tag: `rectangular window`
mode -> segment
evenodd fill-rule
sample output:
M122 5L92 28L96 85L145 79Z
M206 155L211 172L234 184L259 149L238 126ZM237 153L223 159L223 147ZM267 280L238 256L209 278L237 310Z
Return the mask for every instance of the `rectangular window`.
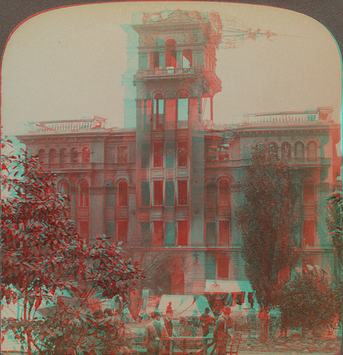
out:
M216 259L214 255L210 253L206 253L205 258L205 279L208 280L215 280L216 278Z
M127 163L128 159L128 148L126 147L118 147L118 163Z
M154 186L154 206L162 206L163 204L163 181L155 181L153 182Z
M188 245L188 222L186 221L179 221L178 224L178 246L184 246Z
M208 222L206 224L206 246L209 247L215 247L216 245L216 223Z
M118 242L123 242L124 246L127 242L128 224L128 222L126 221L119 221L118 224Z
M145 207L150 206L150 183L148 182L141 182L141 206Z
M178 145L178 167L187 167L188 151L188 146L187 142L179 142Z
M219 205L222 206L228 206L229 204L229 185L227 181L225 180L221 180L219 186Z
M227 255L218 255L217 260L217 275L218 279L222 279L227 280L229 275L229 259Z
M229 246L230 242L230 233L229 222L227 221L219 221L219 246Z
M175 144L173 143L167 143L166 146L166 167L168 168L172 168L174 167L175 153Z
M315 203L315 199L314 197L315 195L313 182L309 182L304 185L304 204L308 205L312 205Z
M166 181L166 206L174 206L175 202L174 181Z
M178 205L187 205L188 201L187 194L187 180L179 180L178 183Z
M161 246L164 244L163 241L163 222L161 221L155 221L154 223L153 221L154 229L154 234L153 245L156 246Z
M150 222L142 222L141 225L141 237L142 245L145 246L150 246L151 244L151 237L150 226Z
M174 247L175 245L175 226L174 222L166 222L165 225L165 235L166 237L165 242L165 246L170 247Z
M163 165L163 143L155 143L154 146L154 167L162 167Z
M142 143L141 161L141 168L149 168L150 162L150 144L146 143L144 143L143 145Z
M166 102L166 129L173 130L175 129L176 117L176 99L167 99Z
M187 121L188 119L188 99L178 99L178 121Z
M115 227L115 223L113 222L105 222L105 233L106 237L110 240L114 240Z
M142 70L147 69L148 65L148 57L145 53L144 55L140 55L139 58L139 68Z
M315 221L313 220L305 220L304 223L304 245L307 246L314 246L314 241L315 225Z
M150 128L151 121L152 101L153 100L143 100L143 105L142 103L141 110L142 108L141 114L143 118L144 125L144 129L146 129Z

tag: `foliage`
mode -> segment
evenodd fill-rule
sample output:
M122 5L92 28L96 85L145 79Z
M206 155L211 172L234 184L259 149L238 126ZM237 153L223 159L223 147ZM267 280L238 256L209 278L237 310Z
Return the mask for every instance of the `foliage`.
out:
M293 237L294 205L296 199L299 194L299 187L296 172L273 155L269 155L264 149L253 149L252 156L252 164L247 169L247 174L241 184L241 190L244 194L243 204L239 207L236 216L242 228L242 248L246 274L256 294L257 300L261 307L271 308L277 304L277 295L288 271L295 263L297 258L295 237Z
M302 274L298 274L289 282L285 286L280 294L279 305L283 320L288 328L298 329L300 327L306 330L319 330L329 326L333 326L334 322L337 321L339 312L339 293L334 289L326 278L316 272L311 272L304 269Z
M342 261L343 241L343 205L342 192L336 191L327 198L327 224L334 249L340 264L341 269L342 268L343 260Z
M11 147L11 141L2 138L1 172L2 188L1 207L2 211L1 228L2 257L1 264L1 296L8 304L23 300L22 319L5 321L6 326L4 331L13 330L22 332L27 337L19 336L22 341L27 340L30 353L32 345L41 351L46 350L54 337L43 337L38 345L35 341L35 333L38 328L42 335L49 323L60 334L76 337L80 329L82 313L87 312L89 300L93 298L96 292L103 298L109 299L119 295L126 301L129 291L139 279L141 271L123 256L121 248L108 242L101 236L97 245L89 245L76 233L73 221L67 219L67 198L56 191L55 175L42 170L36 157L23 150L19 155L5 154ZM44 303L56 307L53 317L49 314L45 321L36 319L36 311ZM72 297L64 306L61 302L56 305L56 289L67 290ZM75 324L75 318L77 324L75 332L65 324ZM64 319L66 323L53 322L53 319Z

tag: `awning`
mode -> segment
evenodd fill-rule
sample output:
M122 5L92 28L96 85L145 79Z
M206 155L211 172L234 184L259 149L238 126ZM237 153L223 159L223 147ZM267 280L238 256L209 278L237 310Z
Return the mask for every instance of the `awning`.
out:
M254 292L251 286L249 281L222 281L210 280L206 280L205 291L205 293L238 293L243 292L245 293Z

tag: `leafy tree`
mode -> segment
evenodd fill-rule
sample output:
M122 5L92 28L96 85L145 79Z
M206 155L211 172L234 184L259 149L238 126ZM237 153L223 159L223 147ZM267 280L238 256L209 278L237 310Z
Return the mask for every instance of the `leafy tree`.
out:
M11 148L11 141L2 138L1 170L2 190L1 210L2 208L1 231L2 257L1 262L1 298L8 303L23 302L23 310L21 319L8 319L3 322L4 332L12 330L17 338L27 343L29 353L35 352L52 354L60 352L65 355L70 347L80 347L86 330L95 333L89 312L89 302L96 292L104 299L110 299L119 294L125 301L129 291L139 279L141 271L122 255L122 249L113 244L109 244L102 237L97 245L89 245L76 233L74 223L67 219L67 198L56 191L55 178L54 174L42 170L36 157L23 150L20 155L6 154ZM36 318L36 312L42 303L53 305L52 310L43 321ZM54 297L56 289L67 290L72 297L68 300ZM61 339L70 339L70 343L65 343L68 349L58 344ZM102 346L97 340L92 346L96 349ZM47 337L46 332L51 330L51 334Z
M253 288L256 292L256 297L261 309L265 307L269 310L277 304L278 294L289 270L297 260L296 245L292 227L294 219L294 203L299 193L299 186L297 182L296 172L286 165L274 155L270 154L262 146L252 151L252 163L247 169L246 175L240 186L244 195L243 202L239 208L236 216L241 226L242 232L242 251L245 264L245 272Z
M315 268L313 272L305 269L303 269L302 273L297 275L288 283L284 287L280 295L279 307L284 321L288 328L295 329L302 328L303 336L306 330L319 330L334 325L334 321L337 320L339 309L339 299L337 291L333 288L325 277L317 273Z

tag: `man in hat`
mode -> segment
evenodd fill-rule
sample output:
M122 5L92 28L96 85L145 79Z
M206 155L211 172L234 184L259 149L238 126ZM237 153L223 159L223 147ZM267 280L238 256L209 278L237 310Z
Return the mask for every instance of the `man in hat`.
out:
M232 320L230 316L231 311L230 307L225 307L223 308L222 313L218 319L215 326L214 333L214 340L216 343L216 354L224 355L228 352L226 352L227 346L230 336L228 332L229 329L232 328Z
M144 336L146 340L147 344L147 354L152 355L157 355L162 354L163 346L161 338L168 338L168 334L164 325L160 323L161 317L161 312L155 311L151 314L152 322L148 323L145 329Z
M203 333L203 337L206 337L209 333L209 326L213 323L213 319L210 315L210 308L206 307L205 310L205 311L200 317L200 323L202 327Z

